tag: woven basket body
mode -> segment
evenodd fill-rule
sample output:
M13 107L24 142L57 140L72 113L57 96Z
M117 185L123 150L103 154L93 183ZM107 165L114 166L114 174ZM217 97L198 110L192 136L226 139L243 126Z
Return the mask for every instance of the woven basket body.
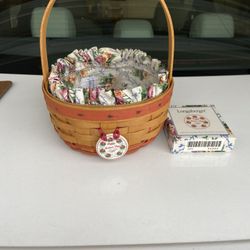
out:
M58 134L68 145L74 149L89 153L96 154L96 144L100 136L99 129L101 129L106 133L112 133L117 127L121 135L125 137L129 144L129 148L128 152L132 152L149 143L158 135L162 128L167 116L167 110L169 106L173 90L173 79L172 75L173 71L174 49L174 34L172 21L168 9L164 0L159 0L165 12L169 33L168 69L169 73L168 78L169 86L167 90L158 97L134 104L111 106L80 105L63 102L51 95L48 89L48 78L49 74L47 53L46 44L46 29L50 13L56 0L50 0L44 14L41 26L40 41L41 58L42 62L43 78L43 92L49 113L53 124Z

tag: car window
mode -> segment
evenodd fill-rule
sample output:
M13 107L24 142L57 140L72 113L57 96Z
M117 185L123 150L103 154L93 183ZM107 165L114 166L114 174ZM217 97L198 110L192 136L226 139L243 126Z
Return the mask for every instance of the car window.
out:
M58 58L63 57L75 49L90 48L94 46L118 48L135 48L143 50L153 57L160 59L163 63L167 63L168 48L167 43L167 28L164 14L158 0L58 0L55 5L50 18L47 33L47 40L49 63L54 63ZM228 74L244 74L249 73L250 65L250 9L248 0L167 0L166 2L170 10L174 24L176 45L174 75L205 75ZM42 0L0 0L0 73L41 74L39 43L39 32L42 15L48 1Z

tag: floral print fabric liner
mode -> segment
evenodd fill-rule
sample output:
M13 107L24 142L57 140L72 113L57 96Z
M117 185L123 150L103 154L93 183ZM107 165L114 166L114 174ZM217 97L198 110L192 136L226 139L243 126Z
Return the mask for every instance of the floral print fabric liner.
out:
M49 88L51 93L62 101L79 104L104 105L114 105L134 103L155 97L159 95L168 88L167 77L167 72L163 69L159 60L153 59L144 52L138 50L126 49L122 50L109 48L102 48L92 47L94 48L82 50L75 50L65 58L58 59L56 64L52 65L52 69L49 78Z

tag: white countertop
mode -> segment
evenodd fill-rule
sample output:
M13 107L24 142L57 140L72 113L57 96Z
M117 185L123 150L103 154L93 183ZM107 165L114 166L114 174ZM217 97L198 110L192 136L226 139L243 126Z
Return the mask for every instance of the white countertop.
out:
M161 244L242 240L250 240L250 151L249 147L250 133L249 125L250 121L250 76L197 77L177 78L172 104L214 104L232 129L237 138L235 150L230 153L209 153L174 155L169 152L166 139L163 133L150 145L133 154L113 162L76 152L67 147L58 137L51 125L41 90L41 76L11 75L0 74L0 80L13 80L13 86L0 101L0 246L68 246Z

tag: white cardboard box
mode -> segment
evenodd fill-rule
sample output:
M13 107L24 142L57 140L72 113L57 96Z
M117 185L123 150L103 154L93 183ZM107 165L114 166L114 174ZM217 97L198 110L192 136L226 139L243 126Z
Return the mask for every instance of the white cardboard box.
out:
M165 132L168 138L168 142L170 147L171 152L175 153L190 152L228 152L232 150L234 146L236 139L232 132L227 125L222 119L220 114L216 110L214 105L188 105L186 106L171 106L169 109L168 117L167 121L165 125Z

